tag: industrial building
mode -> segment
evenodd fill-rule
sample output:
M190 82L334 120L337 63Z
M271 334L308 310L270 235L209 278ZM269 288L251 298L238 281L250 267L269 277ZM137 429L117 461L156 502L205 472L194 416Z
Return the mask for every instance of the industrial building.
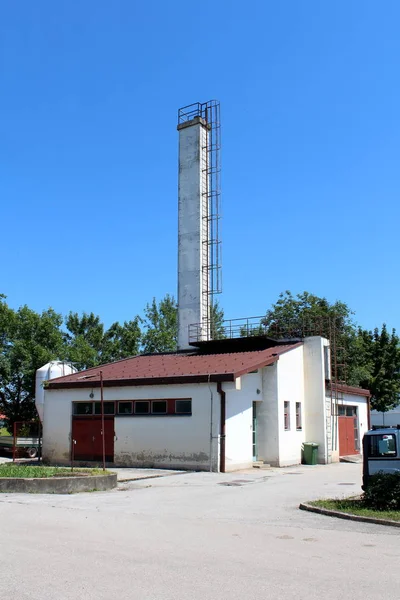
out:
M263 330L263 321L231 321L215 330L210 310L216 294L221 291L220 212L220 125L219 102L212 101L180 109L178 117L179 148L178 259L178 351L173 353L141 355L78 373L74 372L48 381L37 397L43 420L43 459L56 464L69 464L72 459L81 463L102 460L104 442L106 461L113 465L224 471L246 468L256 463L284 466L301 463L302 443L309 441L318 443L318 462L325 463L337 461L340 454L355 454L361 451L361 439L368 426L368 391L346 386L340 375L334 339L328 340L314 328L272 336Z

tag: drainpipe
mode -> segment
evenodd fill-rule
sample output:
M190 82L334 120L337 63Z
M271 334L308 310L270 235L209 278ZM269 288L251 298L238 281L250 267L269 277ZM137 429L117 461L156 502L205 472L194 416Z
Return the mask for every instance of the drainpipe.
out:
M208 385L210 393L210 450L209 448L210 456L210 460L209 471L212 472L212 461L213 439L213 392L210 383L211 376L209 373L208 378Z
M221 473L225 473L225 436L226 414L226 396L225 392L222 388L222 383L218 381L217 386L217 390L220 395L220 462L219 469Z
M371 407L370 396L368 396L367 399L367 420L368 430L372 429L371 428L371 414L370 416ZM384 418L384 412L383 414L383 420Z

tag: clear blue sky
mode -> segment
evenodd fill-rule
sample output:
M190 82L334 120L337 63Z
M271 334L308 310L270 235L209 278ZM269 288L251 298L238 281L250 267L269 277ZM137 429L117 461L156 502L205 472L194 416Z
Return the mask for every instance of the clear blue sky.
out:
M220 299L227 318L263 314L282 290L307 291L349 303L361 324L369 328L384 321L400 329L399 302L400 292L398 226L400 211L400 82L400 3L396 0L288 0L232 1L204 0L198 4L184 1L83 0L79 2L56 0L3 2L0 8L0 158L1 256L0 289L14 308L26 303L37 311L50 306L62 313L93 310L107 323L134 317L152 297L176 292L177 226L177 109L187 104L214 98L221 100L223 156L223 268L224 292Z

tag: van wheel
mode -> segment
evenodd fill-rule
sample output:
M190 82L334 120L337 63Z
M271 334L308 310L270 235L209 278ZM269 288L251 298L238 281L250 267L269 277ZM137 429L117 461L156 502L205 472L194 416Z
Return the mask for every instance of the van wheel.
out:
M31 447L27 449L27 454L29 458L36 458L37 454L37 448L33 447Z

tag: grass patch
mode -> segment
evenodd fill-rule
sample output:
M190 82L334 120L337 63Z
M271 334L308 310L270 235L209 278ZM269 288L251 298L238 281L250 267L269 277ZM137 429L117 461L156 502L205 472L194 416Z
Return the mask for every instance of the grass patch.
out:
M72 472L70 468L64 467L48 467L40 465L17 465L9 462L8 464L0 465L0 478L6 478L10 477L15 478L37 478L58 477L81 476L111 474L107 471L103 472L103 469L75 468Z
M396 521L400 521L400 511L384 510L380 511L366 508L362 498L349 498L345 499L335 499L315 501L308 503L314 506L330 510L334 510L348 514L360 516L384 519L388 519Z

